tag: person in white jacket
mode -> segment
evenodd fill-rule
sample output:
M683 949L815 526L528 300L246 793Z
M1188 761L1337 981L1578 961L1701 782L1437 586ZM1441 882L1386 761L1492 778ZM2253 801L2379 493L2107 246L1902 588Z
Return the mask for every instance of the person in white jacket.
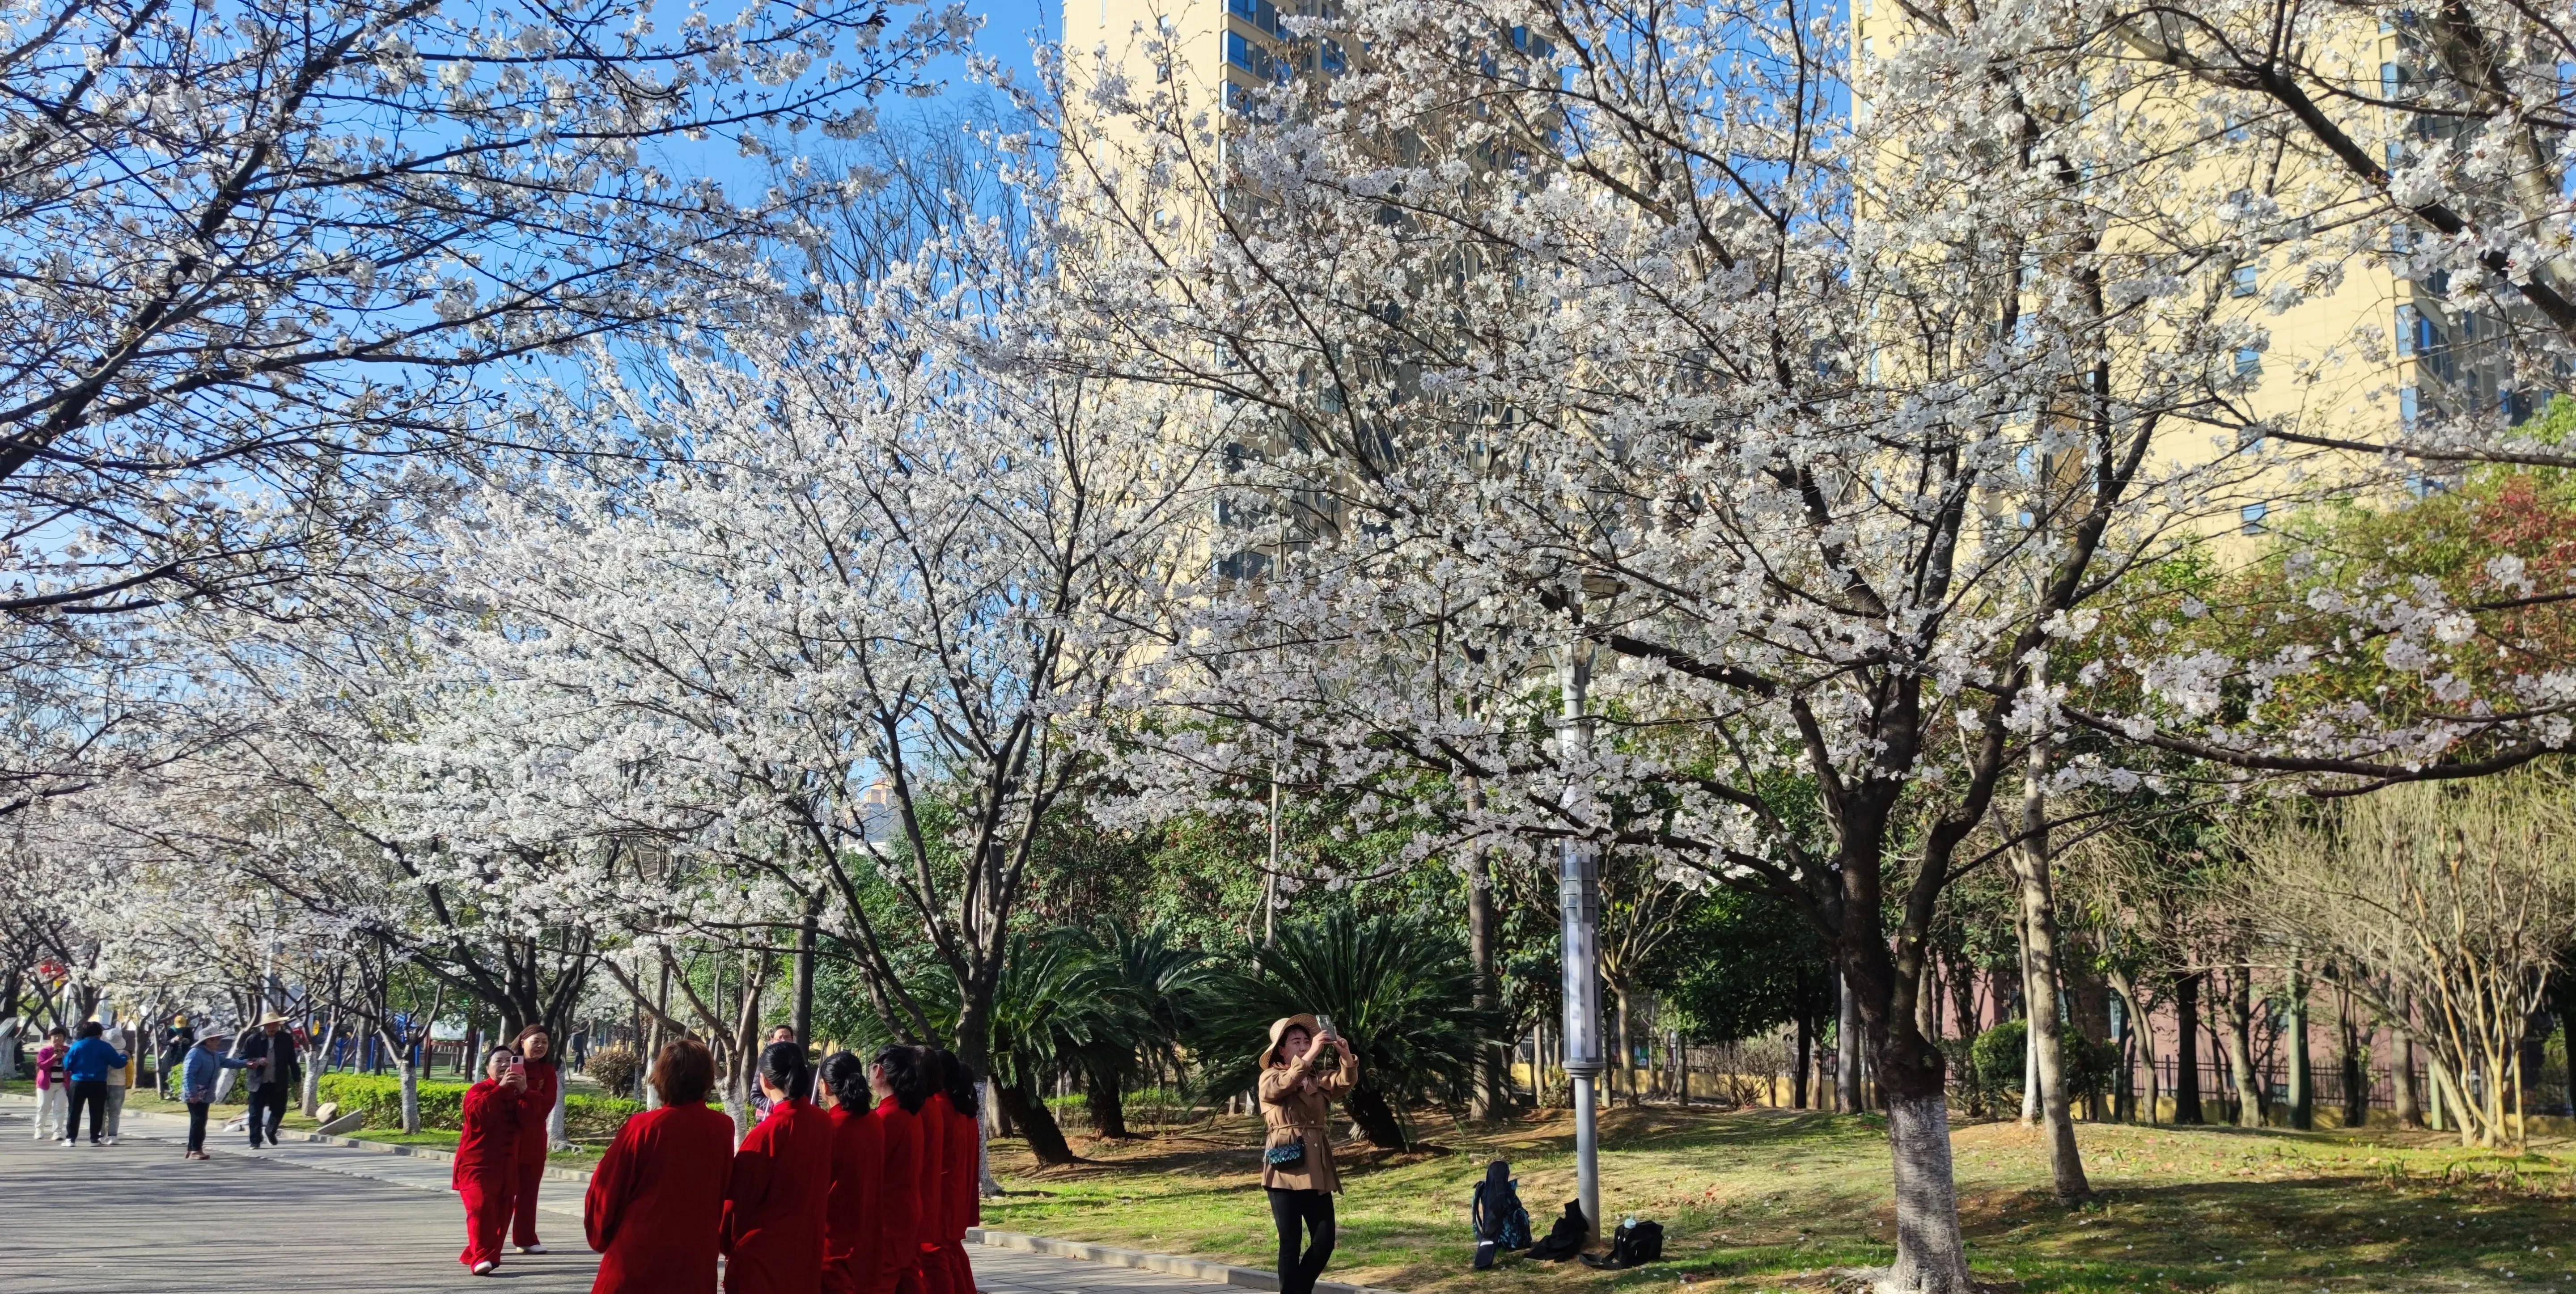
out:
M135 1067L135 1054L127 1045L126 1033L122 1026L110 1026L103 1035L108 1044L128 1057L122 1069L111 1069L107 1075L105 1145L117 1145L122 1107L126 1100Z

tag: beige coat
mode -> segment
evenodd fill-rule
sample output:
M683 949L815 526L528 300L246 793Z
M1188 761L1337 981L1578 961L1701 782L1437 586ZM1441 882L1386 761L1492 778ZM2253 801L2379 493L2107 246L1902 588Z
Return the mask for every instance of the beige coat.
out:
M1264 1067L1257 1088L1265 1129L1262 1183L1265 1188L1335 1192L1340 1187L1328 1124L1330 1100L1348 1093L1356 1081L1356 1059L1345 1059L1338 1070L1328 1075L1315 1075L1312 1062L1329 1048L1319 1039L1299 1061ZM1284 1167L1269 1164L1266 1150L1302 1140L1306 1151L1302 1162ZM1314 1079L1314 1091L1306 1090L1303 1080Z

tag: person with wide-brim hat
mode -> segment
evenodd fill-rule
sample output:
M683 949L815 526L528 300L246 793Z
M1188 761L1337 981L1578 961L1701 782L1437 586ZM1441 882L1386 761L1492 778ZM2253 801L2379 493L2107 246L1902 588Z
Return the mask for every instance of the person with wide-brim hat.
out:
M1265 1125L1262 1180L1279 1237L1279 1294L1311 1294L1335 1244L1333 1194L1341 1188L1328 1129L1330 1102L1352 1090L1359 1067L1347 1039L1325 1035L1316 1016L1300 1013L1273 1021L1256 1088ZM1339 1063L1327 1070L1320 1063L1326 1055L1337 1055Z
M203 1148L208 1116L213 1099L217 1076L223 1069L248 1069L249 1062L225 1054L231 1037L220 1031L213 1031L198 1039L184 1057L178 1082L179 1096L188 1109L189 1135L184 1158L198 1160L209 1158Z

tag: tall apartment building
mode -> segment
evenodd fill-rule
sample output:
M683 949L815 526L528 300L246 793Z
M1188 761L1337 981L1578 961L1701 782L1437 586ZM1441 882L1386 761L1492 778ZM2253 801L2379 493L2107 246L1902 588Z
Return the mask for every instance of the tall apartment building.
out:
M2224 360L2252 382L2238 412L2340 438L2384 442L2422 418L2471 416L2518 424L2547 402L2549 391L2515 375L2505 341L2507 319L2454 300L2444 275L2412 276L2403 262L2410 235L2402 229L2378 245L2341 256L2335 280L2286 283L2288 276L2308 273L2281 253L2214 267L2224 278L2219 315L2256 324L2267 336ZM2358 189L2322 160L2264 146L2250 123L2209 119L2195 101L2201 87L2186 85L2179 91L2087 105L2096 129L2149 131L2194 155L2193 180L2259 210L2268 195L2316 178ZM2379 98L2403 102L2423 86L2418 35L2411 20L2382 21L2365 12L2350 19L2348 62L2363 72L2376 65ZM2346 129L2382 150L2392 171L2443 131L2438 116L2347 103L2336 105ZM1861 96L1885 55L1901 46L1909 20L1894 0L1851 0L1850 25L1857 112L1869 111ZM2243 529L2260 530L2269 505L2258 501L2242 506ZM2244 448L2212 441L2212 454ZM2302 248L2313 264L2319 240Z

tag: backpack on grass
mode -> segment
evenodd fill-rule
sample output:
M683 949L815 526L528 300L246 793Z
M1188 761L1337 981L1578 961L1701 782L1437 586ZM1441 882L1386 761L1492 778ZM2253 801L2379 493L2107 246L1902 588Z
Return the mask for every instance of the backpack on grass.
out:
M1631 1217L1614 1231L1609 1254L1602 1257L1583 1255L1585 1265L1601 1269L1624 1269L1661 1260L1663 1229L1659 1223Z
M1477 1238L1473 1269L1489 1270L1498 1252L1506 1253L1528 1248L1532 1242L1530 1218L1518 1195L1515 1182L1510 1179L1508 1162L1497 1160L1490 1164L1484 1180L1475 1188L1470 1214Z
M1588 1237L1589 1229L1579 1201L1568 1201L1563 1216L1557 1219L1548 1235L1529 1250L1528 1255L1532 1259L1561 1262L1574 1257L1580 1253Z

